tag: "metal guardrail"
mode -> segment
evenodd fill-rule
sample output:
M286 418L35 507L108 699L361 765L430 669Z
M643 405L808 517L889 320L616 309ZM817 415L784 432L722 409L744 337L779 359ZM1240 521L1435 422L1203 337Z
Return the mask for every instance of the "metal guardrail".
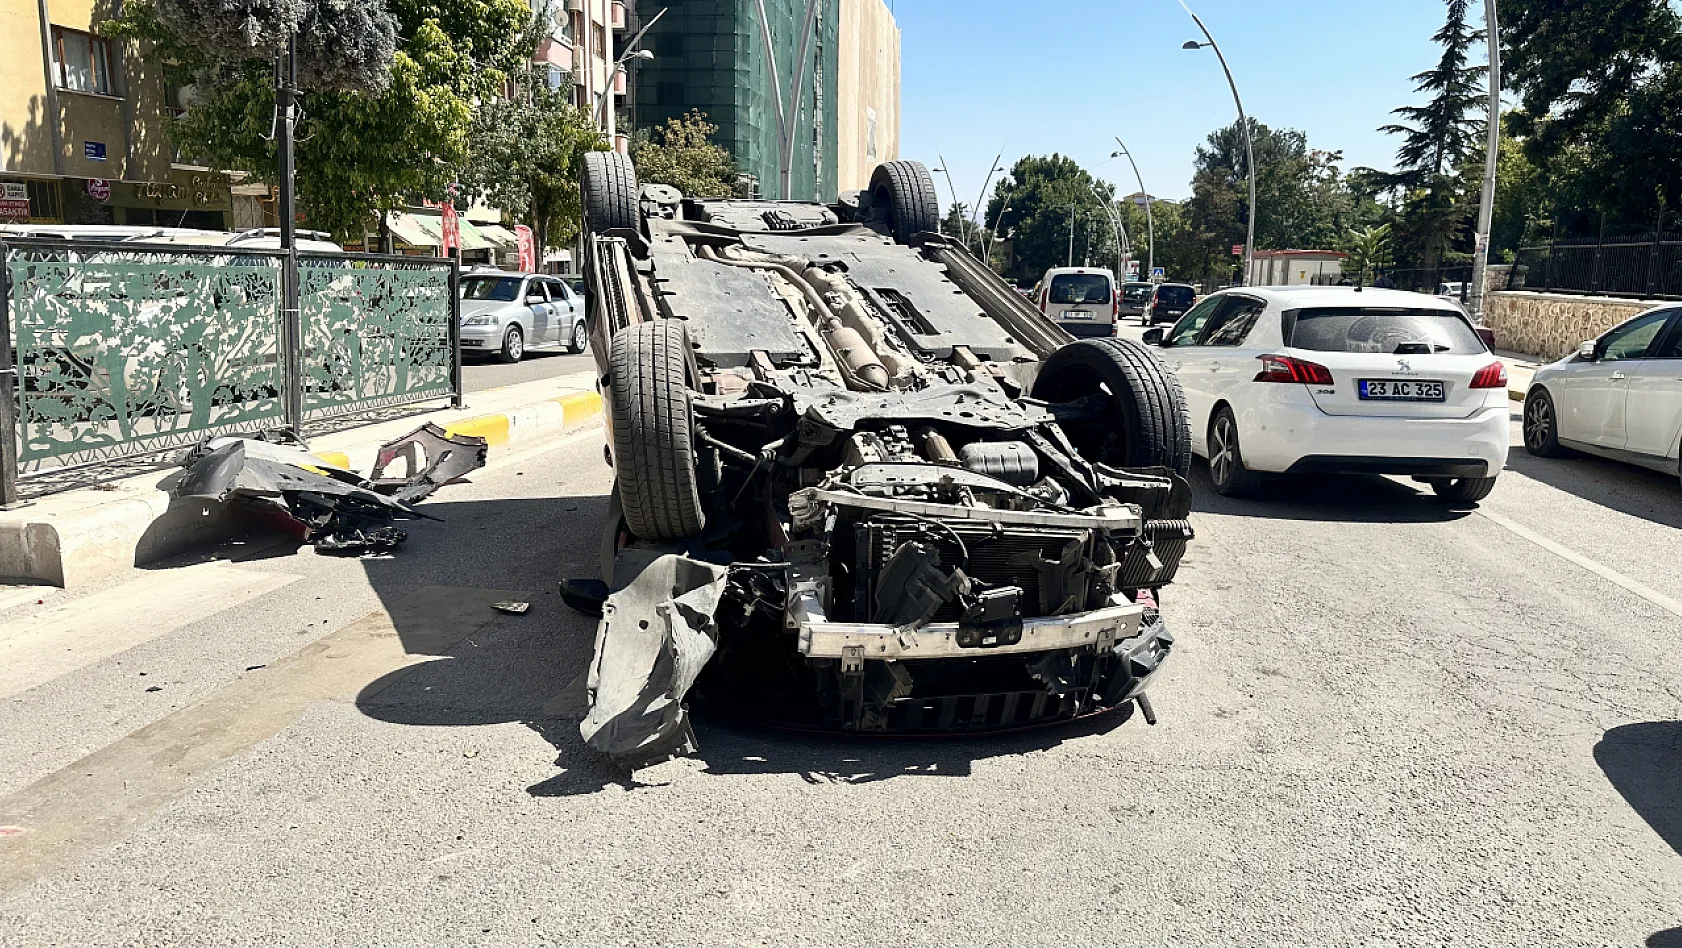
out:
M56 240L6 240L0 246L5 263L0 298L5 315L0 341L0 504L13 502L16 478L181 448L216 434L280 427L301 431L306 422L432 399L460 400L458 267L454 260L340 253L298 253L300 309L290 318L283 306L287 254L271 249Z

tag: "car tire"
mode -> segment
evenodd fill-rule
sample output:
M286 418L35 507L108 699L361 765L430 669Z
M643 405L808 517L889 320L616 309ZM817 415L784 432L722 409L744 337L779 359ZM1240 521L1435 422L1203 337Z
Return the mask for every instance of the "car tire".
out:
M583 221L586 232L597 233L618 230L639 230L639 189L635 167L628 156L614 152L589 152L584 156L581 183L583 203Z
M872 174L871 184L872 206L879 215L885 213L896 243L907 245L917 234L937 231L939 226L938 196L932 177L924 164L916 161L891 161L879 165Z
M574 325L568 345L568 353L579 354L585 352L588 346L588 334L584 323L580 321Z
M1058 349L1043 365L1031 393L1034 398L1054 403L1068 403L1107 391L1118 407L1121 423L1117 426L1110 417L1096 423L1069 423L1064 429L1084 458L1117 467L1165 467L1184 477L1191 464L1190 424L1183 391L1177 378L1148 346L1125 338L1081 340Z
M1243 497L1254 493L1262 485L1263 477L1249 469L1244 461L1236 417L1228 406L1222 406L1211 420L1209 434L1209 467L1211 483L1216 493L1228 497Z
M1486 477L1484 478L1440 478L1430 481L1431 486L1437 497L1442 501L1453 504L1474 504L1487 498L1493 490L1498 477Z
M643 540L675 540L698 535L707 519L699 492L690 390L688 386L689 342L681 321L660 320L628 326L613 336L610 353L610 418L617 489L628 530Z
M507 328L496 359L505 364L512 364L520 362L523 357L525 346L523 331L517 324Z
M1555 458L1567 456L1570 452L1558 442L1557 411L1550 395L1545 388L1536 387L1529 392L1525 400L1522 415L1523 440L1527 452L1536 457Z

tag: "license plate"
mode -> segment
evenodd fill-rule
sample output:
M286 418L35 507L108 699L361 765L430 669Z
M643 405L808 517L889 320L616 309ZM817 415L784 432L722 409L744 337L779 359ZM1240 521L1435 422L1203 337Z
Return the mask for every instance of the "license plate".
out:
M1445 385L1444 381L1426 380L1359 380L1359 398L1366 400L1388 400L1445 402Z
M1074 319L1089 320L1093 318L1093 314L1089 311L1067 311L1062 314L1062 318L1069 319Z

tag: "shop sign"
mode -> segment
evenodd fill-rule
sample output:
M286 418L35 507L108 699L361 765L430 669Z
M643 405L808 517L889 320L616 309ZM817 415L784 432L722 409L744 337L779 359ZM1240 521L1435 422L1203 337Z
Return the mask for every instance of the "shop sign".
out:
M520 272L534 272L537 268L537 263L534 233L528 225L517 225L514 229L517 238L518 250L518 268Z
M3 186L3 193L0 193L0 198L9 201L27 201L29 196L27 184L19 182L5 182Z
M103 161L107 160L107 148L105 142L88 141L84 141L84 158L88 160Z
M89 178L86 187L87 193L93 200L103 203L109 201L112 193L111 183L107 179Z
M31 216L30 204L27 199L19 200L7 198L8 199L0 199L0 219L12 219L27 218Z
M458 215L453 203L444 203L441 208L441 213L443 248L446 254L452 253L460 248L460 232Z

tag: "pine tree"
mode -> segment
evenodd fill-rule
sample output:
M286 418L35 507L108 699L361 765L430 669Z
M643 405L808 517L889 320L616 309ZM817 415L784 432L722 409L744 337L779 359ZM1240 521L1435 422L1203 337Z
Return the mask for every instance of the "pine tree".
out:
M1483 40L1483 31L1474 29L1466 22L1470 0L1447 0L1448 14L1444 25L1432 38L1443 47L1443 55L1436 67L1413 76L1417 92L1431 96L1425 105L1396 108L1393 113L1412 123L1384 125L1379 131L1405 138L1398 151L1395 183L1409 188L1428 184L1431 177L1451 172L1475 154L1484 124L1476 110L1485 99L1487 66L1468 65L1469 48Z

